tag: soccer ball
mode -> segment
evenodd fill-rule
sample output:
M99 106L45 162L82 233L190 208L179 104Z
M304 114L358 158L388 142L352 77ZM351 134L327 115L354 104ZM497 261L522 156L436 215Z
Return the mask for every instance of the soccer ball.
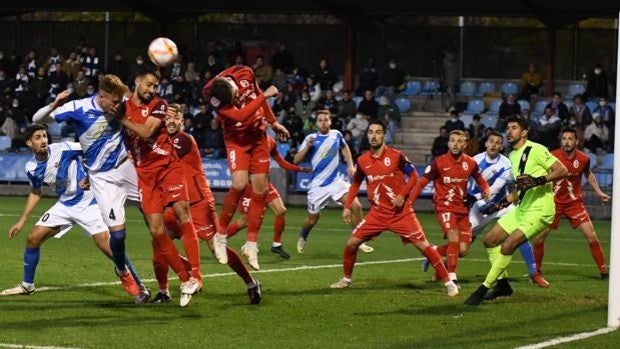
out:
M178 50L176 44L171 40L164 37L160 37L155 39L149 44L148 51L148 55L151 61L157 66L164 67L172 63L176 60L178 54Z

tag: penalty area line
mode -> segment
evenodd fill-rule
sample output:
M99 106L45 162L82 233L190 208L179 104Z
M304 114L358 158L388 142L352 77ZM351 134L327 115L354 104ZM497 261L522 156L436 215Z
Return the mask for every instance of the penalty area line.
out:
M564 343L586 339L592 337L609 333L619 329L614 327L605 327L594 331L578 333L573 335L561 337L554 338L546 341L534 344L523 346L518 347L514 349L536 349L549 347Z
M0 348L8 348L29 349L78 349L80 348L72 347L68 347L48 346L26 345L17 344L1 343L0 343Z

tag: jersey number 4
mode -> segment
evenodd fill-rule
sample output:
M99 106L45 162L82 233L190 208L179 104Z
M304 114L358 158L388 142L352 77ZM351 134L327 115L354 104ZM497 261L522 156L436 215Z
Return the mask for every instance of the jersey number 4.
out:
M112 220L115 220L116 218L115 214L114 213L113 209L111 209L109 214L109 218Z

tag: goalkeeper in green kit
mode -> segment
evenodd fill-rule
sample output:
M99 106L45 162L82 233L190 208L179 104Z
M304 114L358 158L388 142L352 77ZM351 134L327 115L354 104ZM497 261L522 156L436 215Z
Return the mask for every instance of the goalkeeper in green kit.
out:
M542 145L528 140L529 122L524 118L517 115L507 118L507 141L512 145L513 150L509 155L513 175L516 179L517 185L516 190L510 194L508 200L516 204L516 208L501 217L484 237L484 243L492 266L482 284L464 303L471 306L478 305L484 300L492 300L498 297L511 295L513 291L508 282L506 270L511 261L514 252L520 244L531 239L550 225L554 219L555 211L554 195L551 181L565 177L568 173L567 168Z

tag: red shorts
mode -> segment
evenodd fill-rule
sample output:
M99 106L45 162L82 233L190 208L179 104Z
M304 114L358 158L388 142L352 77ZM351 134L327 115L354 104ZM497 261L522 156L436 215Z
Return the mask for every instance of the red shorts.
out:
M238 212L243 214L247 214L251 200L252 189L251 184L246 186L243 196L239 199ZM268 193L265 200L266 205L272 201L281 197L279 193L273 185L269 182Z
M186 181L179 161L173 161L167 167L154 169L136 168L138 179L138 185L143 213L147 214L164 213L164 209L174 202L181 201L188 201L188 195Z
M569 221L572 228L574 229L583 223L588 222L591 220L583 201L575 201L568 204L556 204L556 211L555 215L554 220L550 226L551 229L557 229L561 216L565 215Z
M270 165L270 157L267 139L267 135L250 144L244 145L239 145L230 141L225 142L229 169L231 173L242 170L245 170L252 174L263 173L269 173Z
M217 226L217 215L214 199L204 199L195 203L190 206L190 212L197 235L200 239L206 241L211 240L216 232ZM176 217L172 208L168 208L165 213L165 225L166 229L173 232L178 236L180 235L180 228Z
M471 224L468 213L440 212L436 212L436 217L442 230L444 238L446 238L448 230L455 229L459 229L460 232L459 241L462 242L472 243L472 233Z
M416 243L426 241L424 232L417 218L413 212L398 213L398 215L386 213L380 213L372 208L365 217L360 222L352 232L353 236L360 239L365 240L373 239L379 235L385 230L391 231L399 235L404 243Z

